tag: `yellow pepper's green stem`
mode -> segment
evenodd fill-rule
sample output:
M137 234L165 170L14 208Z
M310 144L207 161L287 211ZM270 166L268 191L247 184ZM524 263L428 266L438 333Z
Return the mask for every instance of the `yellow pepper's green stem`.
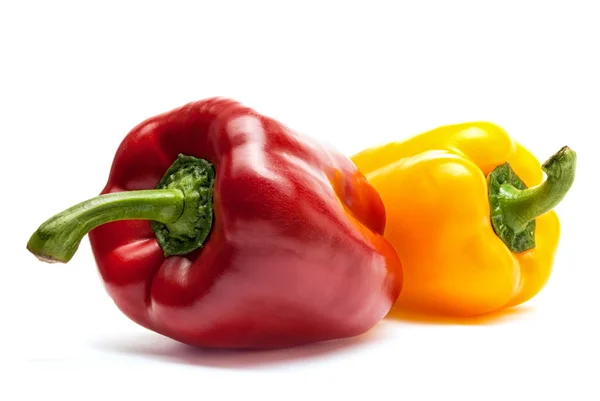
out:
M540 185L524 190L518 190L510 184L503 184L501 190L504 195L500 201L504 210L507 224L514 230L522 230L529 221L550 211L561 202L574 182L576 166L576 153L568 147L564 147L544 163L542 169L547 175L547 179Z
M576 167L576 152L565 146L552 156L541 167L547 176L546 180L541 184L531 188L526 188L524 183L514 172L507 163L497 167L488 177L492 224L496 233L513 252L522 252L535 247L535 218L547 213L562 201L574 182Z

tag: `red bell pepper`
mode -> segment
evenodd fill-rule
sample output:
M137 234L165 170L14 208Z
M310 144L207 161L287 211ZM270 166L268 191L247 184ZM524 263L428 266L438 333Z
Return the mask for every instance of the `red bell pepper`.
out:
M392 246L382 237L385 224L385 210L380 197L348 158L232 100L216 98L191 103L144 121L129 132L117 150L107 183L100 196L74 206L44 222L29 240L28 249L43 261L68 263L88 231L95 260L107 291L123 314L144 327L184 343L202 347L273 348L348 337L366 332L386 315L401 292L402 272L400 261Z

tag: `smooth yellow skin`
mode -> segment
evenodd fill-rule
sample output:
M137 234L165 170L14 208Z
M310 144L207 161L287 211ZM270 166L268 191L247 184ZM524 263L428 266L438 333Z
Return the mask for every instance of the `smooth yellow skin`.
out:
M404 287L395 306L423 312L459 316L475 316L520 304L532 298L544 287L550 276L560 233L560 225L556 213L552 211L536 218L536 247L520 254L512 253L496 234L491 226L486 177L497 166L507 161L528 187L540 184L544 179L540 163L531 153L509 137L502 127L486 122L471 122L437 128L404 141L391 143L365 150L353 156L353 161L379 193L385 205L387 217L385 236L394 246L402 261L404 272Z

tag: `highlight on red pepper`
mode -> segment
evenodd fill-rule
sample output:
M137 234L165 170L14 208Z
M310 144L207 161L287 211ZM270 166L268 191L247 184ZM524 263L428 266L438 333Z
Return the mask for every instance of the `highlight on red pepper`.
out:
M402 288L402 266L394 248L382 237L385 227L385 208L378 194L347 157L231 99L213 98L191 103L150 118L130 130L117 150L106 185L99 196L67 209L44 222L31 237L26 247L42 261L66 263L73 257L84 235L89 234L93 255L106 289L119 309L135 323L178 341L199 347L274 348L356 336L369 330L389 313Z

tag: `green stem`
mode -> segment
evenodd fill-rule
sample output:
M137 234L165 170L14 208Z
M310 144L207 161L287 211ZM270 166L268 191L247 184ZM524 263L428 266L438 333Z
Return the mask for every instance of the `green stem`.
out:
M551 157L541 168L547 175L547 179L540 185L524 190L518 190L509 184L503 184L501 189L505 196L500 201L504 210L507 224L514 230L522 230L528 222L550 211L562 201L574 182L576 166L576 153L566 147Z
M42 224L31 237L26 248L41 260L48 262L68 262L76 252L83 237L91 230L105 223L121 220L152 220L164 223L171 223L177 220L184 210L184 195L182 191L170 189L161 189L159 190L144 190L113 193L99 196L80 203L54 216Z
M155 189L122 192L107 194L85 201L58 214L43 223L31 237L26 248L42 261L67 263L76 252L83 237L91 230L103 224L121 220L149 220L157 240L165 256L186 254L201 247L211 231L213 218L213 193L215 174L213 165L206 160L190 156L180 155L171 167L167 170Z
M522 181L507 164L497 167L488 178L489 182L491 213L492 223L497 234L513 252L521 252L535 247L535 218L549 212L561 202L571 187L575 179L576 163L576 152L565 146L545 162L541 167L548 177L542 184L527 189Z

